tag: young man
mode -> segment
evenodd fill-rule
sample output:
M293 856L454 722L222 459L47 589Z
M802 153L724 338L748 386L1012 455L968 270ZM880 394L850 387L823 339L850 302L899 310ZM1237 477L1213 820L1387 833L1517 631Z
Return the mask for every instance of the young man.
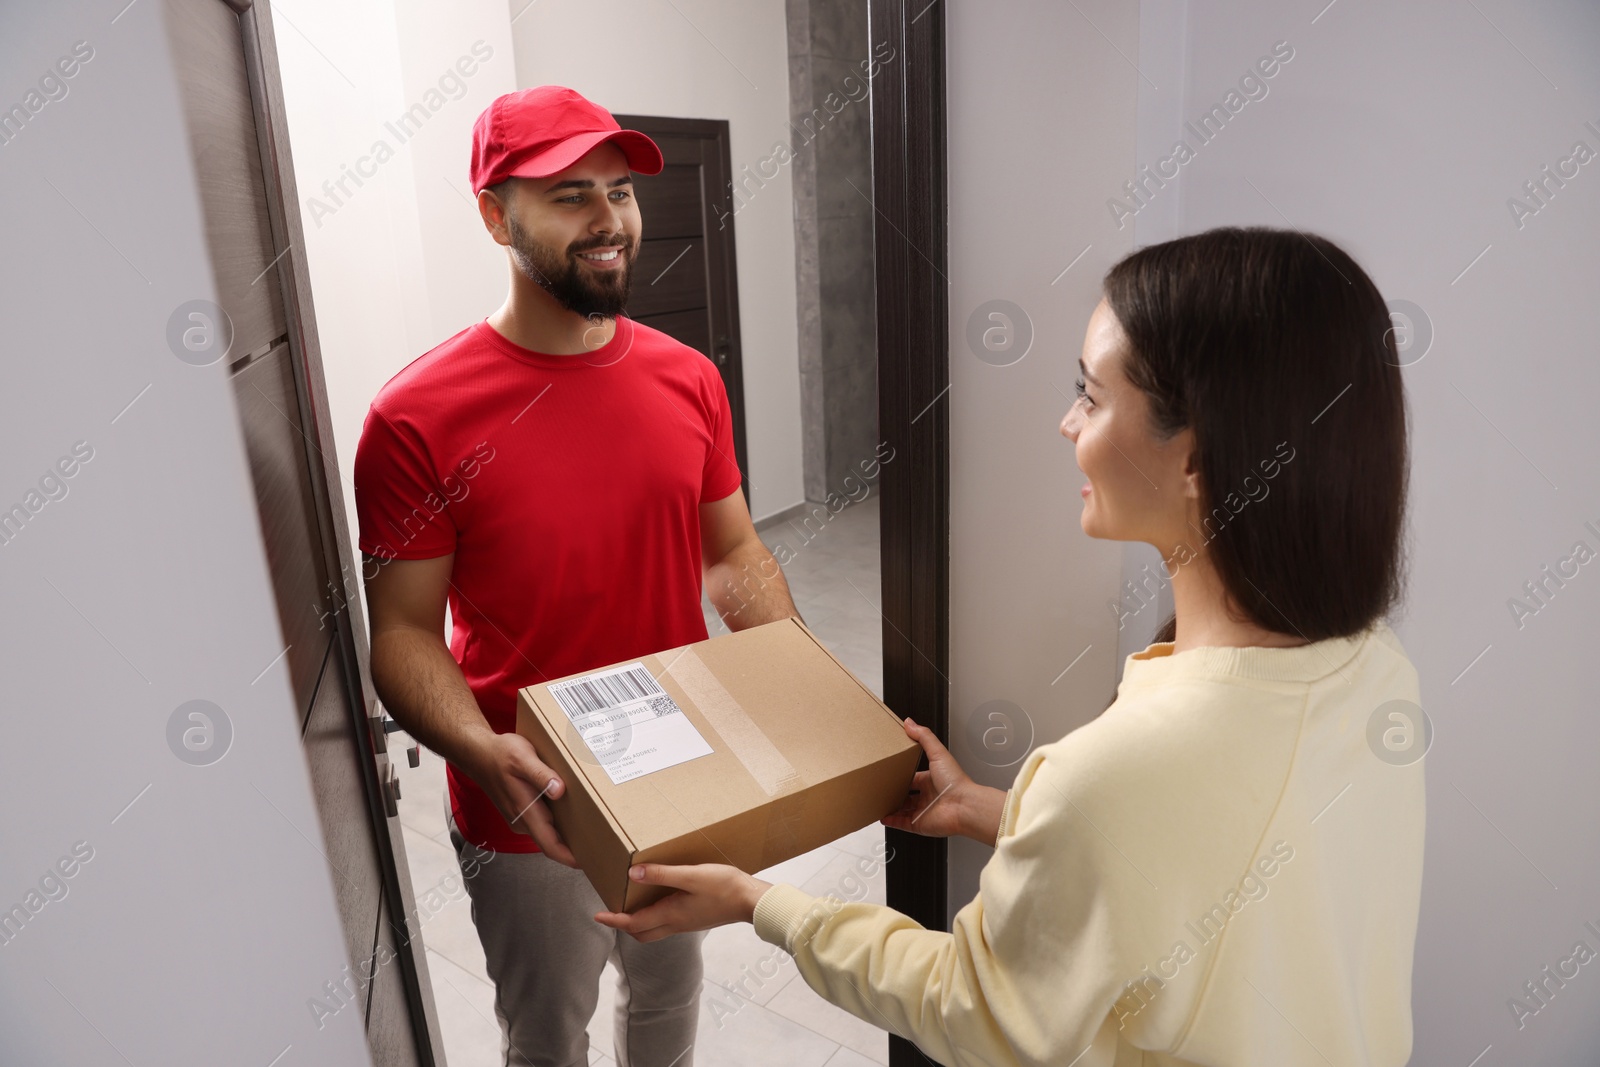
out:
M619 971L615 1044L619 1067L689 1067L697 1022L703 933L643 945L593 920L603 906L555 830L545 800L566 788L515 730L516 691L524 686L703 639L701 581L729 627L739 629L797 614L779 567L754 531L740 488L727 395L707 357L624 315L642 229L629 172L659 173L664 161L655 143L568 88L545 86L501 96L480 116L474 130L470 177L485 228L509 253L510 291L502 307L406 366L380 390L367 416L355 461L355 488L372 632L371 671L377 693L400 726L447 760L448 818L496 995L506 1064L584 1067L601 970L609 958ZM446 600L454 623L449 648L442 638Z

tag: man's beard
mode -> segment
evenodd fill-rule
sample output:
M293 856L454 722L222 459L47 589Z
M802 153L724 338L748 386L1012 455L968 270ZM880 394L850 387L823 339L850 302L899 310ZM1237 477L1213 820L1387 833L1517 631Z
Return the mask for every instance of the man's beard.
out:
M507 219L512 254L519 269L553 297L563 308L586 318L602 317L613 318L625 311L629 299L635 246L631 239L623 233L569 246L565 257L549 246L536 241L516 224L514 217L508 214ZM577 253L617 244L625 246L617 253L625 262L620 268L604 272L586 268L578 261Z

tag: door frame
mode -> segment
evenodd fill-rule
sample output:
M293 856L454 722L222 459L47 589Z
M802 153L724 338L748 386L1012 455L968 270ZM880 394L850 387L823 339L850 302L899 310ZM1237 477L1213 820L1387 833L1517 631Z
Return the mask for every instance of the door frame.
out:
M868 0L869 39L889 41L898 59L873 80L871 95L879 435L895 452L880 469L880 551L885 702L899 714L913 716L949 742L949 330L946 219L945 16L939 0ZM324 542L345 607L358 603L359 564L352 553L338 474L304 247L294 246L279 261L297 380L323 462L311 466ZM284 248L302 231L268 0L226 0L240 14L275 244ZM948 929L947 841L888 829L892 858L886 866L888 904L930 929ZM354 708L362 709L359 731L380 757L385 747L382 728L372 729L371 716L380 714L369 674L366 629L354 611L340 610L335 641ZM444 1062L432 997L406 937L399 958L419 1054L424 1063ZM364 777L389 899L401 904L401 929L409 927L411 887L388 847L387 818L375 761L363 761ZM890 1067L931 1064L913 1043L890 1034Z
M289 132L269 0L223 0L239 17L274 248L285 249L276 262L283 298L296 390L315 458L308 464L315 514L335 600L333 654L340 658L346 690L344 705L352 711L349 728L367 757L358 760L382 878L380 915L387 914L398 943L397 959L419 1064L426 1067L446 1062L425 959L420 959L413 921L417 906L408 870L404 874L391 835L399 832L389 818L386 795L396 787L387 752L383 715L369 671L370 650L364 622L357 610L362 563L353 553L340 479L291 152Z
M889 41L897 57L874 79L870 95L876 274L879 434L895 451L881 468L880 541L885 702L900 715L910 715L949 743L949 315L948 308L944 9L938 0L869 0L869 41ZM929 929L948 930L947 841L888 828L887 903ZM890 1034L890 1067L932 1064L911 1041Z

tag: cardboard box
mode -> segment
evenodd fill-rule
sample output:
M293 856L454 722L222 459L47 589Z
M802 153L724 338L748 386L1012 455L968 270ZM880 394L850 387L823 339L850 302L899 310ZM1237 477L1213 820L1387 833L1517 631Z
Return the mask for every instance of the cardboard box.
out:
M786 619L519 690L517 728L566 785L562 796L549 802L557 827L609 911L634 911L672 891L631 881L627 870L636 862L679 864L721 861L753 874L877 821L903 803L919 761L921 747L906 737L899 718L833 656L798 619Z

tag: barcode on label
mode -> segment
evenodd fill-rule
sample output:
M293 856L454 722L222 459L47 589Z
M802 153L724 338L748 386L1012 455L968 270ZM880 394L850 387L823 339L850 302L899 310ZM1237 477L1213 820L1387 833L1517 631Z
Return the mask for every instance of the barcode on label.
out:
M653 712L656 718L672 714L681 714L682 710L675 702L670 695L663 695L658 697L653 697L648 701L648 705Z
M633 701L664 694L663 690L641 662L550 685L548 690L570 717L606 710Z

